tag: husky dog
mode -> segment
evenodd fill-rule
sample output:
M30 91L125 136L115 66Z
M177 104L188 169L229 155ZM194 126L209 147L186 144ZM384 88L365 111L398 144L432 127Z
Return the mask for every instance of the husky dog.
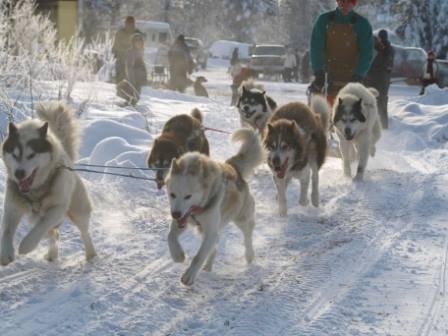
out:
M248 125L257 130L262 131L265 127L268 120L277 106L276 102L273 99L266 95L266 92L256 87L251 87L246 85L242 85L242 89L236 106L237 106L240 116L240 120L243 127Z
M192 110L191 115L183 114L175 116L169 119L165 124L160 135L155 140L152 148L147 160L147 164L149 168L157 168L156 181L158 189L162 188L164 184L164 179L169 168L173 158L177 158L189 151L197 151L204 154L209 155L209 144L204 132L202 121L202 113L196 108Z
M264 158L262 145L255 131L250 129L240 129L234 133L233 140L243 142L239 152L224 163L215 161L200 153L188 153L173 161L166 181L172 219L168 240L169 247L172 258L175 262L183 262L185 258L184 252L178 240L178 236L183 233L189 223L197 227L202 236L202 243L197 254L181 278L181 282L186 285L192 285L198 273L205 263L204 270L211 271L216 252L216 247L220 230L231 220L241 229L244 236L246 262L250 263L254 257L254 253L252 245L252 233L255 225L254 216L254 201L246 181L249 176L257 165L261 164Z
M193 85L194 91L196 96L209 97L208 93L206 89L202 84L203 83L207 82L207 79L203 76L198 76L195 81Z
M378 92L372 88L367 88L359 83L349 83L338 92L333 109L332 123L335 127L339 140L339 144L343 162L344 175L351 178L351 170L350 163L356 159L356 152L359 160L357 172L353 180L358 181L363 179L364 173L367 165L369 153L373 158L376 150L375 145L381 136L381 126L377 108L377 103L376 99Z
M37 110L38 119L27 120L17 125L10 123L8 136L2 147L3 159L6 166L8 175L4 207L0 256L0 264L6 265L14 260L14 252L13 239L17 226L24 215L28 215L34 226L21 242L18 251L21 255L33 251L45 235L49 235L49 249L45 259L52 261L58 258L58 229L66 217L70 218L80 231L85 246L86 260L92 259L96 254L88 229L92 206L83 182L75 172L70 170L76 157L78 146L78 137L77 126L72 111L61 103L54 103L40 106Z
M319 193L318 189L319 181L319 170L324 162L327 148L327 126L330 113L330 108L325 99L319 96L314 96L311 101L311 109L305 104L298 102L289 103L277 109L267 125L267 131L264 137L264 144L268 152L268 164L272 171L275 184L277 188L277 194L280 216L287 216L287 210L286 189L292 177L297 177L300 181L301 187L299 203L304 206L308 204L308 189L311 175L312 186L311 197L312 204L317 208L319 204Z

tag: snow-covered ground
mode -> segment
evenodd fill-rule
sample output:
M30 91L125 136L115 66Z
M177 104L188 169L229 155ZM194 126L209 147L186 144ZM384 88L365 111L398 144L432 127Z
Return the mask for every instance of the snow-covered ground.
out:
M448 215L448 92L431 87L425 97L416 97L419 88L397 83L391 89L389 110L391 116L390 129L385 131L379 144L376 157L369 161L365 181L355 184L343 177L340 159L328 158L321 171L320 187L321 207L316 209L298 206L299 181L293 181L288 192L289 215L286 219L278 216L273 182L266 164L260 167L249 183L256 200L256 228L254 232L255 263L246 267L241 233L232 224L222 233L214 269L211 273L201 272L192 288L182 286L179 280L188 263L174 264L170 258L166 241L170 219L167 196L151 182L82 172L96 208L91 223L91 231L99 256L91 263L85 263L80 235L67 221L62 228L60 261L51 264L42 259L47 247L44 241L32 254L17 257L15 262L0 269L0 335L239 335L243 336L276 335L444 335L448 334L447 273L448 243L447 219ZM204 112L205 125L229 131L239 127L236 109L230 107L230 80L225 63L214 59L202 74L208 78L209 99L167 91L145 88L137 109L118 108L114 85L98 82L77 84L73 97L76 107L89 98L91 105L79 116L84 133L80 156L85 163L143 167L152 141L168 118L196 107ZM306 85L265 82L268 93L280 103L305 99ZM225 159L237 150L226 134L209 132L212 158ZM191 230L181 238L190 260L199 244L199 238ZM0 167L0 194L3 199L6 180L4 166ZM16 236L16 245L30 228L23 222Z

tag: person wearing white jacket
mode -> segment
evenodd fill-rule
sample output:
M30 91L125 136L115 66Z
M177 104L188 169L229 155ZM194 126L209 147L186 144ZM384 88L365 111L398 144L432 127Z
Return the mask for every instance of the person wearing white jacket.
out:
M433 51L429 51L427 55L427 62L426 62L423 70L422 87L419 95L423 95L425 92L426 87L432 84L437 83L437 64L435 61L435 55Z
M284 64L284 81L287 82L291 82L293 69L297 66L297 62L296 57L292 50L288 48L287 50L285 59Z

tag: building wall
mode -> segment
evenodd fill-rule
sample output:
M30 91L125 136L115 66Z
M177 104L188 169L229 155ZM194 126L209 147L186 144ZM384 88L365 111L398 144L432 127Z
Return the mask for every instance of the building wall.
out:
M37 6L37 10L46 14L50 14L50 19L55 23L58 33L58 38L68 40L75 34L77 28L78 18L78 0L37 0L36 2Z
M65 39L68 41L71 37L75 35L77 27L77 5L78 5L77 1L57 1L58 4L57 9L57 27L60 40L61 39Z

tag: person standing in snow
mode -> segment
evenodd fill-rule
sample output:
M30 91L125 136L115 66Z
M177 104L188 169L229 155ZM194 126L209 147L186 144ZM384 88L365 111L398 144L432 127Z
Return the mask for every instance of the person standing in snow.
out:
M357 3L357 0L336 0L338 6L335 10L327 12L319 16L314 25L311 38L310 51L310 56L312 68L315 78L309 87L310 94L323 93L325 85L325 79L327 74L327 95L328 102L332 105L338 91L349 82L361 82L365 77L369 69L373 55L373 35L371 26L368 20L353 10Z
M142 34L135 26L135 20L133 16L128 16L125 20L124 27L117 31L115 35L114 42L112 49L112 52L116 60L115 66L116 72L115 78L117 83L121 82L125 77L125 54L128 49L131 48L131 37L137 33Z
M236 64L240 62L239 59L239 50L238 48L234 48L231 56L230 62L230 66L234 66Z
M283 77L285 82L291 82L292 80L293 70L297 65L296 57L295 55L290 48L288 48L286 54L284 62L284 68Z
M423 70L422 87L419 95L423 95L427 86L437 83L437 76L436 78L437 70L437 64L435 61L435 54L432 50L427 53L427 60Z
M388 113L387 109L388 99L388 94L395 53L388 38L388 34L386 30L380 30L378 34L378 38L375 38L375 46L376 54L373 61L367 76L366 84L373 87L379 91L379 97L377 98L378 104L378 110L383 130L388 128Z
M144 40L142 35L137 33L132 36L131 41L131 47L126 51L124 60L125 70L125 77L117 86L117 95L125 99L128 104L135 106L139 100L142 86L147 83L147 72L143 57L144 45Z
M194 68L194 62L187 45L185 41L184 35L179 35L175 41L169 49L168 54L169 67L170 75L170 83L169 85L171 89L183 92L189 84L188 75L192 73Z

